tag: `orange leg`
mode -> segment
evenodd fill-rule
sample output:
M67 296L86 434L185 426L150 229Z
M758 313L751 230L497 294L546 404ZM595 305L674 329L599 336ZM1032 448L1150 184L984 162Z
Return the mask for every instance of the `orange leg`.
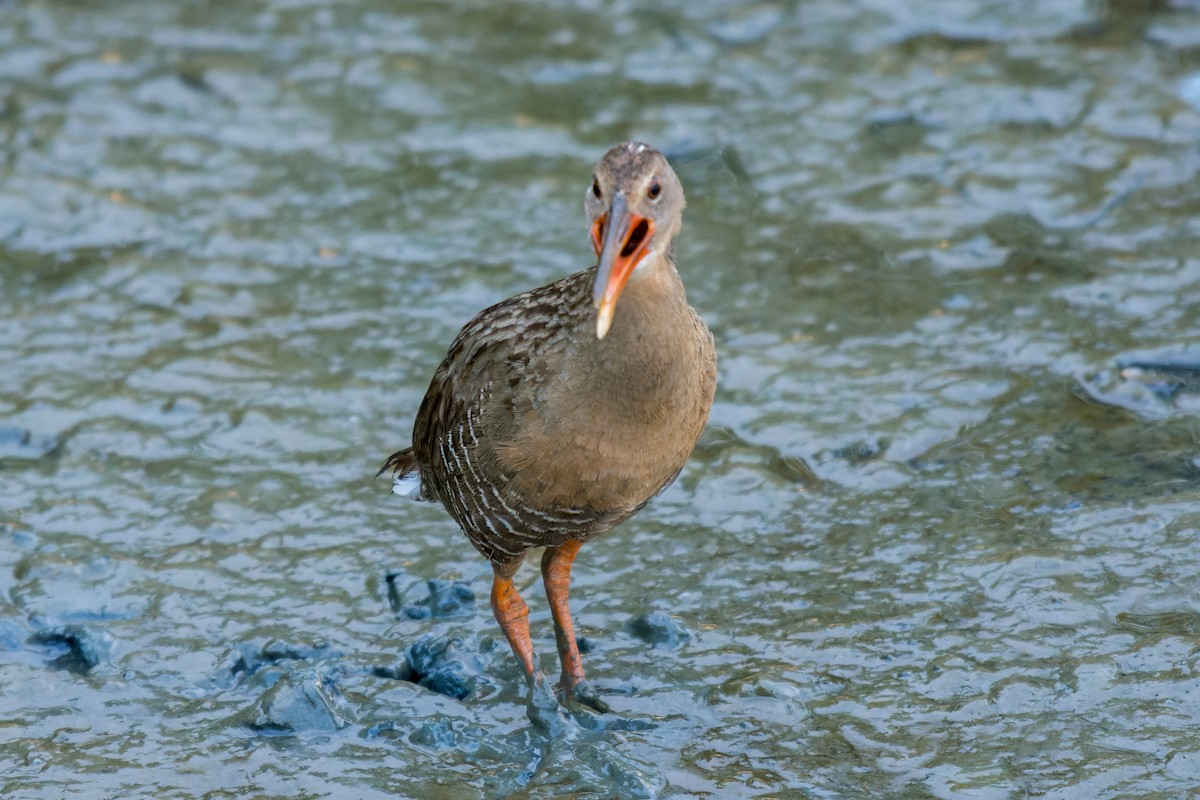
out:
M494 577L491 600L494 615L518 660L524 669L527 679L532 680L535 673L534 656L528 619L528 607L514 587L511 577L502 577L498 573Z
M568 602L570 574L572 563L581 546L580 542L570 541L558 547L548 547L544 552L541 564L543 579L553 618L562 672L561 684L562 690L568 698L574 694L575 690L584 680L584 671L576 640Z

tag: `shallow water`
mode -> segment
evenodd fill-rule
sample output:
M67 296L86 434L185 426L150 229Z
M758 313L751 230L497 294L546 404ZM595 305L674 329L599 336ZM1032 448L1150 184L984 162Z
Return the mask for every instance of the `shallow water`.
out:
M97 797L655 797L1176 798L1200 788L1200 569L1200 358L1200 179L1200 8L1190 2L604 4L315 2L0 4L0 794L6 798ZM677 484L632 521L582 551L572 586L589 675L614 709L548 736L526 720L525 689L487 609L488 569L438 507L393 499L373 471L404 440L430 375L458 327L483 305L589 265L581 202L592 162L615 142L636 136L669 151L690 195L679 259L690 296L716 334L722 369L710 430ZM553 670L550 615L527 567L536 647ZM656 610L675 616L669 642L635 634L630 620ZM441 652L437 678L411 673L404 653L414 642Z

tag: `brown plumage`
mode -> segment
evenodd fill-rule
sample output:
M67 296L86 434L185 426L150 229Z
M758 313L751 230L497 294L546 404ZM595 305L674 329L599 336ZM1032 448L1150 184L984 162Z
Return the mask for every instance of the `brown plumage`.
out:
M598 265L482 310L461 330L432 380L414 423L413 447L393 454L383 466L400 480L414 471L419 475L417 498L440 501L495 570L492 598L495 615L530 680L536 675L525 606L511 580L528 550L543 546L542 571L554 618L562 669L562 691L600 705L585 682L566 601L571 563L580 545L627 519L676 478L705 426L715 389L715 353L711 334L687 301L674 261L673 238L680 228L684 199L681 184L664 157L646 144L626 143L608 152L596 166L586 203Z

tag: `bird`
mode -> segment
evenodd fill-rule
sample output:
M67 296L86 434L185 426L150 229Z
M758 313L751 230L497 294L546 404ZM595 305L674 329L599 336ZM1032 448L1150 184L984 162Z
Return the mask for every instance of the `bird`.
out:
M571 568L581 547L631 517L676 479L703 433L713 404L717 375L714 338L700 315L689 305L677 267L674 243L686 203L680 180L661 151L641 142L625 142L609 150L595 165L584 204L596 265L485 308L461 329L435 373L414 420L412 445L389 456L377 475L392 472L395 493L441 503L494 571L490 599L494 615L531 687L541 675L531 638L528 606L512 582L528 551L543 547L540 568L553 621L561 672L557 693L562 702L576 700L599 710L608 709L585 676L568 602Z

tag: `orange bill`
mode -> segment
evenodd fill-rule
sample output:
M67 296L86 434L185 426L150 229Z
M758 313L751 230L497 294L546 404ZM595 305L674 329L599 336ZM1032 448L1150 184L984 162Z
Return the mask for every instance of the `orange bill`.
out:
M654 229L653 220L628 212L624 194L618 191L614 196L609 212L596 221L592 231L592 240L599 253L599 260L594 288L594 303L598 311L596 336L602 340L611 326L617 302L625 286L637 265L647 254Z

